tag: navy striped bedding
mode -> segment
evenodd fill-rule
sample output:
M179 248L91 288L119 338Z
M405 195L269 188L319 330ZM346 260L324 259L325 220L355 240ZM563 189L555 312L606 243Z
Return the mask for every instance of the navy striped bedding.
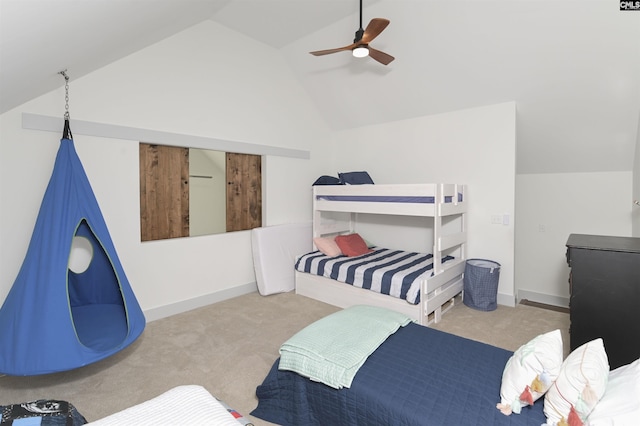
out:
M420 284L421 280L431 275L433 267L433 254L428 254L374 247L372 252L361 256L353 257L342 256L330 257L318 251L301 256L295 264L295 270L333 279L347 284L403 299L412 304L420 303ZM450 256L442 258L443 263L454 258Z

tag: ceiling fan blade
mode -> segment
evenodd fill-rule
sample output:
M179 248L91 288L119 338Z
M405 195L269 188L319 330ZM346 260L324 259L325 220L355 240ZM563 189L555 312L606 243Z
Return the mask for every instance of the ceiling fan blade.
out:
M315 56L320 56L339 52L348 50L352 50L356 45L355 43L350 45L338 48L324 50L309 52L311 54Z
M381 51L375 49L369 46L368 48L369 50L369 56L373 59L385 65L387 65L395 59L394 57Z
M368 44L375 38L389 25L390 21L386 19L382 18L373 18L370 22L365 30L362 39L359 41L362 43Z

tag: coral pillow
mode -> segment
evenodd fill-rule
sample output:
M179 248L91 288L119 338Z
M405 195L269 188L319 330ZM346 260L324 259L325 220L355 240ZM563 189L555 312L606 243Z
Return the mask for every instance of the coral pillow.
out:
M496 407L504 414L509 416L512 412L519 414L523 406L531 405L549 389L558 376L563 362L563 350L561 333L559 329L538 336L519 348L508 361L503 372L500 395L502 400Z
M330 237L315 237L313 241L318 250L324 254L330 257L335 257L343 254L342 252L336 243L334 238Z
M548 420L548 424L565 424L571 426L582 426L588 416L605 393L609 374L608 358L601 337L587 343L575 349L566 359L562 365L559 376L547 393L544 402L544 412Z
M354 234L342 235L335 237L335 241L338 246L344 255L351 257L358 256L374 251L369 249L366 243L359 234L355 233Z

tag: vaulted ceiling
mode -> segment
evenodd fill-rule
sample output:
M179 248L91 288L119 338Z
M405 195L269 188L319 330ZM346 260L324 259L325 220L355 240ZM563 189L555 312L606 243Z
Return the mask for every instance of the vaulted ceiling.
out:
M317 58L307 52L349 45L359 25L358 0L0 0L0 112L4 112L63 85L58 70L69 69L75 79L198 23L209 19L279 50L331 129L339 130L515 100L517 107L517 173L539 173L632 171L640 118L640 11L621 11L616 0L364 0L364 27L374 17L385 17L392 22L371 45L396 57L387 67L368 58L356 59L347 51Z

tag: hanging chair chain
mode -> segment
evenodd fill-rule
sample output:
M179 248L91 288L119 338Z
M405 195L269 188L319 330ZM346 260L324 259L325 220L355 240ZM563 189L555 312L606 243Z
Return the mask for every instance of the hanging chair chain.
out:
M65 120L69 120L70 116L69 111L69 78L66 72L68 70L64 70L59 72L65 79L65 109L64 118Z

